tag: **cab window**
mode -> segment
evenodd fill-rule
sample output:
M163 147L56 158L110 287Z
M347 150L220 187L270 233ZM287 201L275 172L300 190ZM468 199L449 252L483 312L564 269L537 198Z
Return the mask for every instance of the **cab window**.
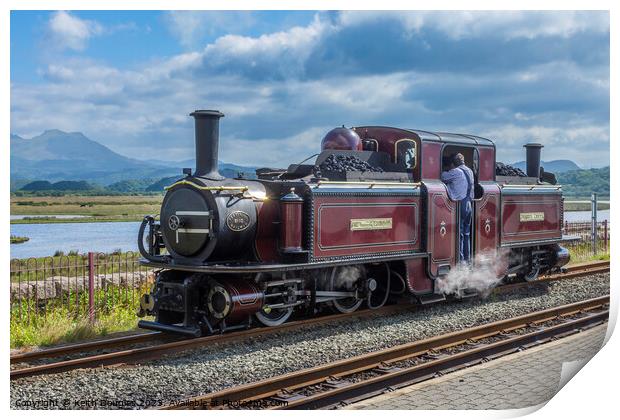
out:
M417 163L416 160L416 141L409 139L400 139L395 144L395 151L396 163L403 166L408 170L415 168Z

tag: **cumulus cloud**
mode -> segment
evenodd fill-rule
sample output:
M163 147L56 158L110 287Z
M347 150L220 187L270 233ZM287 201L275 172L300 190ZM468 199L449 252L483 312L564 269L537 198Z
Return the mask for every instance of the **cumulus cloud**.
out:
M203 62L205 70L217 73L240 73L252 78L277 79L295 78L303 76L308 58L312 52L329 33L332 29L329 24L316 15L313 21L307 26L296 26L284 31L260 35L259 37L254 37L235 35L226 35L219 38L213 43L208 45L203 52Z
M200 41L202 41L206 35L212 35L218 31L223 30L229 32L242 30L248 28L255 22L251 11L170 11L165 13L164 20L171 34L177 38L181 44L187 47L196 47Z
M71 49L80 51L84 49L89 39L95 36L100 35L103 31L103 26L95 21L81 19L65 11L59 11L53 13L48 23L48 29L50 37L55 47L62 49Z
M375 22L379 19L384 19L390 21L399 21L409 37L426 29L430 29L438 31L455 40L466 38L476 38L484 36L498 37L507 40L515 38L524 38L531 39L542 36L558 36L567 38L581 32L590 31L605 33L609 31L609 15L604 12L596 13L581 11L541 11L537 12L521 11L386 11L382 12L350 11L340 13L340 22L345 26L355 26Z
M317 13L309 24L253 37L230 33L196 49L125 70L86 59L52 60L43 71L45 84L12 84L11 125L14 133L29 135L51 128L82 132L120 152L139 157L146 146L155 148L169 159L187 159L193 155L193 124L187 114L197 108L221 109L226 115L221 124L221 159L237 163L284 167L317 151L324 132L337 125L386 125L477 134L496 140L500 159L509 163L523 159L522 144L533 139L544 143L543 158L569 158L584 166L608 164L609 154L609 50L608 13L592 12L403 12L393 13L347 12L336 14Z

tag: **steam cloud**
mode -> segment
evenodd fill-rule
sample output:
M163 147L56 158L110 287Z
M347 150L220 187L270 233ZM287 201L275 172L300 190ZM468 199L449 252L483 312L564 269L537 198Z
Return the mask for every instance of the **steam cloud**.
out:
M339 267L334 278L334 290L345 291L353 290L358 279L365 277L364 267L359 265L355 266L349 266ZM331 271L325 278L321 285L324 289L329 291Z
M450 271L447 276L436 279L436 285L438 292L449 294L461 295L465 289L472 289L476 291L483 297L488 296L491 291L501 280L503 276L497 274L502 272L505 268L505 263L506 251L499 252L491 251L492 252L482 253L475 257L473 266L465 264L459 264Z

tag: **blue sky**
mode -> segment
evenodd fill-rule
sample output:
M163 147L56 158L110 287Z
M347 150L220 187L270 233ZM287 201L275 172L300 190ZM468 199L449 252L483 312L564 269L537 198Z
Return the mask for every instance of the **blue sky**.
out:
M187 115L194 109L218 109L226 114L221 127L220 157L223 161L264 166L283 166L317 152L323 134L333 127L373 124L478 134L496 141L499 160L510 162L524 159L522 145L530 141L544 142L543 160L570 158L585 167L609 165L609 15L605 12L347 12L282 11L235 12L83 11L12 11L11 18L11 132L28 138L50 128L81 132L116 151L136 158L147 159L157 151L156 159L179 160L193 157L193 122Z

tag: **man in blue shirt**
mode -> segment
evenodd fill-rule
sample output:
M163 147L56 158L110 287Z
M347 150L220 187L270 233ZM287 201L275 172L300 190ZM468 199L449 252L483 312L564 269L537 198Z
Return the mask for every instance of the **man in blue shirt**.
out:
M471 255L471 241L472 201L474 197L474 193L473 189L474 183L474 176L472 170L465 165L464 160L464 156L460 153L456 153L450 157L449 164L449 170L445 171L441 174L441 180L446 184L449 197L453 200L459 202L460 210L460 244L459 249L461 262L469 262Z

